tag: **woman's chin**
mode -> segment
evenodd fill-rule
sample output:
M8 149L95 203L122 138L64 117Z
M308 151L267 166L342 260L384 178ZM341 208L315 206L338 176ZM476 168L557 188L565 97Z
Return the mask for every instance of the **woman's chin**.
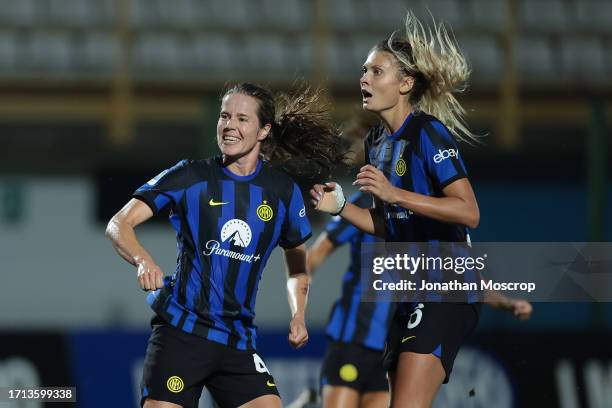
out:
M219 147L221 151L222 154L227 157L232 157L239 156L240 154L240 150L238 146L236 145L231 145L221 144Z
M366 101L362 103L362 109L367 112L370 112L375 113L376 111L370 103Z

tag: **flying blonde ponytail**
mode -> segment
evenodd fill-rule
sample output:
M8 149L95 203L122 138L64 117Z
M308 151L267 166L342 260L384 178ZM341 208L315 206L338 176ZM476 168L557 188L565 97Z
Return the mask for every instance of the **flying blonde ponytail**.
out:
M392 53L400 63L403 73L412 76L415 81L409 96L411 104L417 109L436 117L446 125L456 139L468 142L480 142L480 137L469 130L464 120L465 110L457 100L454 94L462 92L466 89L470 71L466 62L454 39L449 34L443 24L433 21L433 29L429 27L425 28L412 12L408 12L405 22L405 34L400 36L396 31L386 40L378 44L374 49L386 51Z

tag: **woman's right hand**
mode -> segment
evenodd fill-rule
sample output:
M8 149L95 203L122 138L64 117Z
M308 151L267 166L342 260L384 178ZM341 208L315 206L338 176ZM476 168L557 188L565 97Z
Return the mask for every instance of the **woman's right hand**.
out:
M333 215L338 215L344 207L346 203L346 198L345 198L340 184L333 182L329 182L324 184L317 184L310 190L311 202L316 210L332 214Z
M163 287L163 277L164 275L160 267L151 260L143 259L137 263L138 267L137 272L137 277L139 285L141 289L146 291L151 290L155 290Z

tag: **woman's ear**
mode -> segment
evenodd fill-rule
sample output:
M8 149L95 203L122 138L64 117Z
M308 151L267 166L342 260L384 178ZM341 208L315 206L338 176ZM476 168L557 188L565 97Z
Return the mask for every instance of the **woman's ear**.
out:
M414 77L407 75L402 78L400 86L400 94L405 95L409 93L412 89L414 85Z
M271 124L267 124L259 130L257 140L261 142L266 139L270 132L272 127Z

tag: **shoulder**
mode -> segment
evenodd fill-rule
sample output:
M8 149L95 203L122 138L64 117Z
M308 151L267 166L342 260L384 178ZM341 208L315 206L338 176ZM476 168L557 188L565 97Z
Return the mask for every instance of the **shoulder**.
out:
M457 142L448 128L437 118L423 112L417 112L413 117L403 135L403 137L412 139L414 141L423 148L424 147L441 147L456 146Z
M192 165L194 161L187 159L183 159L178 162L172 166L167 168L147 183L150 184L154 184L158 181L162 179L167 179L171 178L176 179L189 172Z
M200 180L205 179L209 179L211 175L221 170L220 164L220 156L214 156L209 158L194 160L190 160L189 169L190 173L196 178Z
M220 164L221 158L220 156L213 156L208 158L192 161L192 165L194 169L210 170L211 169L220 168Z
M170 168L166 170L162 177L166 182L175 186L182 186L186 188L207 178L207 172L201 170L207 167L203 160L183 159Z
M267 162L264 161L261 172L261 176L264 182L274 187L275 190L279 191L282 195L291 197L293 191L294 185L297 185L290 175L284 171L278 168L271 165Z
M457 147L457 141L451 132L443 123L438 120L434 120L427 123L423 128L421 133L422 137L426 139L430 144L436 147L446 148L450 146Z
M439 122L439 120L433 116L421 111L417 111L412 113L410 119L405 126L402 132L400 137L407 140L410 139L415 139L419 137L424 129L430 125L435 122Z

